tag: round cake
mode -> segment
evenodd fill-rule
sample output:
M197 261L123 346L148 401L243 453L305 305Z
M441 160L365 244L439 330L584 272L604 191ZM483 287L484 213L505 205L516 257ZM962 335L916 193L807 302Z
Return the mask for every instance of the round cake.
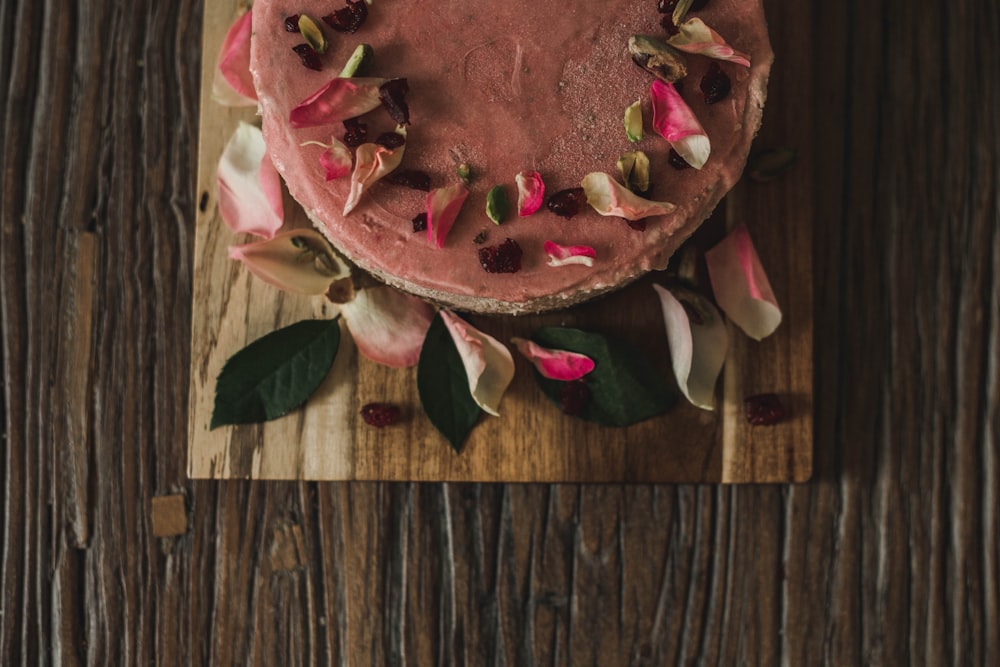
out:
M711 155L701 169L681 169L669 143L652 128L650 86L655 76L633 62L628 43L635 34L668 38L655 0L578 0L568 4L522 0L442 0L374 1L356 33L332 31L321 19L344 6L317 0L258 0L254 3L251 64L268 152L291 193L334 246L354 263L390 285L457 309L493 313L527 313L565 307L622 286L653 269L663 269L672 253L708 216L741 175L752 140L760 124L772 54L760 0L710 0L691 12L749 60L750 66L685 53L687 74L677 86L711 142ZM460 171L468 168L467 198L441 247L414 229L414 218L426 210L428 193L383 179L367 189L347 216L343 211L351 190L351 174L330 181L320 159L332 139L343 139L346 129L340 121L303 127L292 121L293 111L336 76L362 42L373 49L365 77L406 78L409 115L400 169L424 172L435 189L460 183ZM578 186L593 171L617 176L618 158L633 150L648 155L651 187L642 197L677 206L670 212L630 224L621 217L602 216L586 204L572 219L557 215L544 206L529 217L518 216L516 174L536 171L544 180L546 196ZM330 45L307 67L294 50L305 37L285 27L302 14L315 19ZM480 250L504 244L512 238L523 253L516 273L485 270ZM549 265L545 243L593 248L593 264ZM731 81L729 94L709 104L700 84L714 63ZM486 215L488 192L502 185L513 210L499 226ZM625 109L639 100L646 132L639 142L631 142L622 123ZM398 126L382 107L362 114L370 139Z

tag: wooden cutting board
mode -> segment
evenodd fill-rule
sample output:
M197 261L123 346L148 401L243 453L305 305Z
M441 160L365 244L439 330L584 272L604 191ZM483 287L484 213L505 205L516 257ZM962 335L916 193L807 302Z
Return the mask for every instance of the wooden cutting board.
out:
M333 316L333 307L323 299L286 295L253 277L227 255L227 246L247 241L232 234L219 217L214 183L217 158L239 120L255 122L254 109L226 109L210 97L216 55L228 26L247 6L231 0L205 2L198 187L194 264L188 471L192 478L250 478L261 479L576 482L681 482L726 483L805 481L812 474L813 332L811 156L800 153L796 168L768 184L741 183L700 234L718 236L738 220L748 224L785 316L777 333L759 344L731 327L731 348L718 389L718 410L710 413L681 402L667 414L628 428L605 428L563 415L535 386L529 364L516 354L517 374L501 406L501 418L483 417L461 453L455 453L422 412L417 394L415 370L388 369L361 358L348 335L343 336L335 367L320 390L300 410L268 424L209 429L216 378L225 361L246 344L278 328L308 318ZM668 348L657 298L649 285L659 276L652 276L624 290L571 310L540 316L471 318L476 326L505 342L547 325L567 325L614 335L639 347L665 376L671 377ZM811 84L803 74L782 71L779 52L759 146L807 146L811 120L783 91L805 91ZM743 397L766 391L780 394L791 416L773 427L751 427L743 416ZM358 416L361 405L384 400L404 406L406 420L392 428L374 429ZM776 45L801 53L812 47L790 30ZM295 224L308 225L299 209L285 205Z

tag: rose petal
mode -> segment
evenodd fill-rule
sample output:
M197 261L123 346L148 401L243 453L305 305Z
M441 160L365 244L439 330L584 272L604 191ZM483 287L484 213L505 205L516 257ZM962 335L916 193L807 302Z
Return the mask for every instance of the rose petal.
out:
M464 184L458 183L453 185L432 190L428 194L426 198L427 232L428 240L438 248L442 248L449 233L469 193Z
M340 306L341 312L359 350L367 358L383 365L400 368L417 365L424 339L435 313L431 306L418 298L384 285L359 290L354 299Z
M740 223L722 241L707 252L705 256L714 295L721 308L731 320L753 339L760 340L773 333L780 323L782 315L767 277L745 225Z
M591 358L585 355L570 351L545 348L529 340L513 337L511 341L522 355L532 362L537 371L545 378L562 381L576 381L593 371L595 364Z
M520 217L529 216L537 211L543 204L545 187L541 175L536 171L522 171L515 176L518 192L518 213Z
M326 181L334 180L342 177L350 173L352 168L352 156L350 151L346 145L334 137L331 141L331 145L321 154L319 160L322 167L324 168Z
M250 71L250 39L252 31L250 10L243 15L236 19L227 32L218 56L213 80L212 97L218 103L224 106L257 106L257 97Z
M295 129L335 123L359 116L378 107L381 103L379 96L379 87L387 80L380 78L341 78L337 77L325 84L303 101L290 112L290 123Z
M674 85L656 79L652 82L650 91L654 115L653 125L657 132L664 137L684 160L697 169L701 169L710 156L711 148L709 138L692 111L677 91Z
M248 233L271 239L283 223L283 210L280 179L268 155L261 131L257 127L241 122L225 147L217 168L217 179L220 214L228 226L236 233Z
M632 221L655 215L669 214L676 208L674 204L667 202L655 202L640 197L624 187L608 174L600 172L593 172L584 177L580 185L586 194L588 203L601 215L622 217Z
M442 310L440 314L452 337L461 358L468 377L471 394L476 403L486 412L494 416L499 416L497 409L500 401L514 375L514 362L509 350L497 340L479 331L463 320L447 310Z
M551 241L545 241L544 246L544 250L548 257L548 265L554 267L559 267L574 264L580 264L589 267L593 266L596 255L594 248L582 245L564 246Z
M695 406L708 410L714 409L714 388L725 360L728 344L728 336L725 324L720 314L707 299L687 290L676 290L674 294L659 285L653 285L660 298L674 373L679 387L687 399ZM696 311L701 322L693 321L683 303L682 298Z
M285 291L299 294L314 295L324 294L333 282L350 275L350 270L345 262L334 253L325 238L315 230L306 229L284 231L267 240L229 248L229 256L242 262L252 273L266 282Z
M679 32L668 39L667 43L677 49L688 53L697 54L716 59L730 61L746 67L750 67L749 55L737 51L730 47L720 35L710 28L700 18L693 18L677 26Z
M365 143L358 147L356 153L356 160L351 179L351 189L342 214L346 217L358 204L363 193L380 179L394 170L401 162L405 148L404 144L395 149L389 149L374 143Z

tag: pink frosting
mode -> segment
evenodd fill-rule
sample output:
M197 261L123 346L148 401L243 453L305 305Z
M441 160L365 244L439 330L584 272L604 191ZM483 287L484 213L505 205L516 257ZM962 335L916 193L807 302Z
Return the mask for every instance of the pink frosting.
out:
M772 59L760 0L714 0L698 15L753 61L750 69L722 64L733 81L733 92L723 103L704 105L697 84L711 61L691 55L684 95L712 140L712 155L702 171L676 171L667 164L669 145L652 131L638 144L629 143L621 123L625 107L642 98L647 125L651 114L646 96L651 76L631 62L626 47L632 34L663 35L654 3L629 0L578 0L572 3L478 0L409 0L405 3L373 3L368 20L356 34L333 34L321 73L304 68L291 48L302 39L283 30L285 15L304 12L317 17L329 12L328 3L312 0L258 0L254 3L252 66L269 150L290 191L335 245L359 265L404 288L472 308L480 298L507 303L506 311L533 310L536 303L611 288L649 269L662 268L682 236L694 230L686 221L704 219L742 172L750 139L742 125L747 104L762 104L762 91L748 96L750 81L765 79ZM319 161L320 147L300 144L342 135L342 127L292 128L289 112L337 73L359 42L370 43L376 53L370 76L408 78L411 124L402 168L428 171L436 188L454 183L456 164L467 161L474 173L469 199L442 250L412 232L411 218L423 210L425 193L385 183L375 185L349 217L341 216L349 185L345 180L327 182ZM649 220L645 233L634 231L619 219L603 217L589 209L568 221L543 209L531 217L509 219L499 231L484 214L486 193L499 182L513 186L516 173L535 169L543 175L549 192L577 186L590 171L613 172L622 152L639 149L650 155L654 198L678 205L674 213ZM520 273L488 274L480 266L473 238L485 230L490 241L510 236L526 250ZM573 266L556 271L547 266L544 241L561 237L595 248L600 259L593 267ZM395 127L383 109L365 115L371 137Z

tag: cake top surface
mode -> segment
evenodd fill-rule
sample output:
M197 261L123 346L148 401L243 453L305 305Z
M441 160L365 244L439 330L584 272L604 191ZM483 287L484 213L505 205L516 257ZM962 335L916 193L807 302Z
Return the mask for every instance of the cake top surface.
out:
M522 312L562 306L621 285L651 269L663 268L675 248L701 223L740 176L759 118L772 57L760 0L711 0L703 11L694 12L738 50L750 55L751 68L721 62L733 88L723 101L706 105L698 85L713 60L690 54L682 93L712 143L712 155L701 170L677 170L668 164L669 144L652 130L649 89L653 77L630 61L627 41L634 34L664 35L654 0L582 0L572 3L465 0L376 0L364 25L354 35L326 30L330 43L320 72L305 68L291 48L304 40L283 28L287 16L304 13L317 18L332 12L330 3L313 0L257 0L254 6L251 63L269 152L291 193L338 249L360 266L395 286L460 308L483 311ZM426 193L383 182L376 183L347 217L342 214L351 178L326 181L317 144L344 136L342 123L295 129L289 122L290 111L336 75L360 42L375 49L370 76L408 79L410 118L402 167L428 173L435 188L459 182L455 168L464 162L473 169L468 198L442 249L413 231L412 219L425 209ZM485 214L487 191L502 184L513 205L516 201L515 173L537 170L544 179L547 194L577 186L592 171L617 175L616 162L623 153L640 149L650 157L652 187L645 197L677 204L672 214L647 219L644 232L630 228L621 218L601 216L586 206L570 220L544 209L523 219L514 211L497 227ZM508 274L486 273L479 262L478 248L499 244L508 237L516 240L524 252L520 271ZM548 266L544 242L594 247L594 265ZM626 106L641 99L646 136L636 144L627 139L622 120ZM384 110L377 109L363 116L371 138L396 126Z

